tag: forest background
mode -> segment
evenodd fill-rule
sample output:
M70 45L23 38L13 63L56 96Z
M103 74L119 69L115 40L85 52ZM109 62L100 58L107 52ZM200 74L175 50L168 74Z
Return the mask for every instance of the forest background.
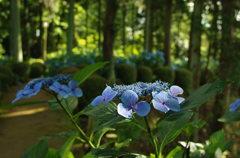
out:
M166 78L172 78L173 81L166 79L170 84L186 82L182 86L186 92L186 96L203 84L207 82L212 82L216 79L236 81L231 85L228 85L222 94L218 95L200 110L199 118L203 118L211 120L206 128L201 134L205 133L206 138L212 133L221 129L231 127L232 131L240 125L234 123L226 125L217 121L228 109L228 105L236 99L239 95L240 80L239 76L240 72L240 54L239 50L240 32L240 0L234 0L146 0L43 0L0 0L0 59L1 65L8 66L12 69L13 73L19 71L19 67L14 68L15 63L25 62L31 65L37 61L45 65L44 70L47 70L47 75L52 75L57 72L63 72L58 68L69 66L74 67L78 64L89 64L101 61L108 61L110 62L100 74L107 79L110 85L117 82L125 83L116 70L120 64L126 64L137 67L151 60L151 64L144 64L149 67L152 63L151 71L155 72L155 79L162 79L164 72L173 72L172 75L165 74ZM239 138L239 133L229 134L229 139ZM191 73L189 81L182 70L183 69ZM200 141L205 140L200 138L195 133L195 140ZM0 89L5 90L8 89L2 85ZM20 82L25 79L14 78ZM240 151L234 150L235 154L238 155ZM162 68L156 71L156 65ZM148 54L154 54L152 59ZM135 63L134 60L143 60ZM4 78L0 82L5 83ZM182 78L177 76L183 76L187 78ZM39 76L32 73L32 76ZM159 65L155 62L159 60ZM130 73L126 71L122 74ZM157 72L161 74L159 78ZM72 60L77 57L78 60ZM240 139L237 139L237 145ZM4 73L2 69L0 73ZM154 57L159 59L154 60Z

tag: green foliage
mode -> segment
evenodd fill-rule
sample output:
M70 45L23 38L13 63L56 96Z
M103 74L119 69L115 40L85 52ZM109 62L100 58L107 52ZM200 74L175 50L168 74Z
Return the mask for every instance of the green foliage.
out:
M101 95L103 91L106 87L106 84L108 84L108 80L96 74L93 74L83 82L80 86L83 92L83 96L79 98L79 104L78 106L80 110L84 108L87 104L97 96ZM85 102L88 101L87 103Z
M164 66L166 67L159 67L155 69L154 70L153 72L156 77L156 80L160 80L164 82L167 82L171 85L173 85L175 78L175 74L174 70L170 67L168 66ZM178 85L178 86L182 87L179 85Z
M12 71L8 66L0 65L0 89L4 89L4 90L8 89L13 82L13 77L14 75Z
M12 68L13 73L17 74L19 78L19 79L21 82L25 82L28 81L29 76L31 69L29 64L25 62L20 62L22 63L13 63Z
M86 67L88 66L88 64L82 63L78 64L75 66L81 70Z
M46 140L42 140L40 141L36 144L31 147L26 151L24 153L21 157L24 158L43 158L47 155L48 151L48 144Z
M125 120L125 118L121 116L119 116L117 111L117 107L115 103L111 101L112 102L108 102L104 107L104 102L100 103L99 105L93 106L89 104L85 109L84 108L83 114L88 116L96 120L98 120L102 122L97 126L94 129L93 127L93 132L97 131L104 128L104 127L108 127L117 123L121 121Z
M122 63L124 64L120 64L116 66L115 70L117 78L121 79L121 81L125 84L132 84L136 82L137 80L137 71L136 67L132 66L133 65L126 64Z
M32 78L38 78L45 74L45 69L46 69L44 65L43 64L39 62L36 62L30 65L31 69L29 77Z
M47 155L46 154L45 158L59 158L59 155L57 150L55 149L49 148Z
M239 110L237 110L233 112L229 112L229 111L224 114L224 115L217 120L220 122L227 122L240 121L240 115Z
M142 64L142 66L138 66L137 69L137 81L145 82L149 82L153 81L153 73L151 68L147 66L143 66Z
M216 75L214 71L215 70L209 69L206 70L205 67L202 67L200 70L201 76L200 81L200 85L204 85L206 83L210 83L214 82L215 78L216 80Z
M111 130L116 130L114 128L106 127L102 129L95 133L93 139L93 144L97 147L99 147L101 139L102 139L103 135L107 132Z
M75 158L72 156L72 152L71 154L70 150L74 142L75 138L73 135L72 137L70 137L67 141L62 147L59 152L60 156L60 158Z
M195 120L197 121L190 122L186 124L183 130L185 131L188 138L189 139L193 132L196 128L200 128L203 127L203 126L206 122L202 120Z
M191 94L193 82L192 77L192 72L186 69L182 68L177 68L179 69L175 70L175 78L174 85L177 85L183 88L183 89L188 95Z
M56 70L56 74L71 74L73 76L77 74L77 73L81 70L75 67L69 66L64 66L66 67L61 67Z

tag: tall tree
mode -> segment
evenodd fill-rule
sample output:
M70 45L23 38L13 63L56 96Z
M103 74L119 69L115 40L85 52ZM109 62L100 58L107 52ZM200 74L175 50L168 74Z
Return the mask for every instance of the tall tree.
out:
M221 49L220 64L218 72L219 72L219 76L218 77L222 80L226 81L227 80L231 80L233 75L233 71L234 67L233 67L235 55L232 53L233 49L233 33L234 13L234 0L230 0L226 1L227 0L221 0L222 8L221 14L222 16L222 28L221 32L222 36L221 43ZM222 122L218 122L217 119L222 116L224 111L224 107L226 107L226 105L229 105L229 100L231 89L231 85L227 85L223 93L217 95L215 100L215 104L213 108L214 114L214 118L213 120L211 133L212 133L219 130L223 128L223 124Z
M115 78L114 65L113 46L115 37L114 22L116 15L117 10L119 7L117 0L107 0L106 3L106 11L105 16L103 34L104 32L103 50L103 61L109 61L109 64L104 68L108 70L108 78L111 84L115 83Z
M23 47L23 55L27 58L29 59L30 57L30 52L29 48L30 50L29 43L29 27L30 29L29 24L29 18L28 14L29 16L28 10L29 12L28 5L28 1L26 0L24 0L24 36L23 41L24 39L23 44L24 42Z
M171 50L171 28L172 12L172 0L166 0L167 2L166 1L167 6L166 7L166 14L165 27L164 32L165 32L164 49L165 65L170 65L171 63L170 57L171 55L170 48Z
M10 36L10 55L15 59L20 62L24 61L23 60L22 45L21 37L20 22L20 0L11 0L11 6L10 10L11 18L10 23L11 21Z
M125 34L126 24L125 20L126 18L126 11L127 13L126 6L126 2L127 4L126 0L123 0L122 3L122 30L123 28L122 33L122 38L123 52L125 55L126 47L126 38Z
M150 36L151 22L150 23L151 17L151 0L147 0L146 3L146 14L145 29L145 47L144 49L149 51L150 49Z
M86 34L85 38L86 42L86 51L88 48L88 38L87 40L88 34L88 25L89 13L88 15L89 9L89 0L87 0L86 3L86 11L85 9L86 13Z
M67 37L67 52L70 54L72 54L73 45L74 35L74 6L75 0L69 0L70 7L69 8L68 24Z
M132 9L130 10L132 10L131 25L132 31L131 35L132 33L131 37L132 35L131 46L131 53L133 56L134 44L134 39L135 25L135 15L136 17L135 12L135 6L134 2L136 1L132 1L132 7L131 5Z
M98 0L98 49L100 52L101 48L101 29L102 31L101 26L101 19L102 21L101 16L101 8L102 4L101 6L101 0Z

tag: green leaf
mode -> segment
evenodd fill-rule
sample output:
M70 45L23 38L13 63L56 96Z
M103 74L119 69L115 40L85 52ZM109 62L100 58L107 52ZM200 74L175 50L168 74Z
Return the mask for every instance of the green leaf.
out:
M81 158L93 158L95 156L90 152L89 152L85 155L83 155L85 156Z
M174 140L180 133L182 129L191 117L192 116L192 112L189 112L177 120L175 121L165 121L159 125L158 131L155 135L155 137L159 137L161 142L160 151L161 152L165 145L166 145Z
M101 139L104 134L110 130L116 130L113 128L107 127L105 128L104 128L100 130L94 135L93 140L93 144L97 147L99 147Z
M197 121L189 122L188 125L187 123L183 129L186 133L186 134L189 139L195 129L197 128L201 128L206 122L202 120L195 120Z
M40 141L36 144L31 147L26 151L24 153L21 157L22 158L43 158L47 155L48 151L48 144L46 140L42 140Z
M223 116L218 119L219 122L229 122L236 121L240 121L240 115L239 111L231 112L227 111L229 112L226 112Z
M114 147L115 150L119 150L123 147L125 146L129 146L129 145L132 140L130 139L129 139L125 140L125 141L118 144Z
M95 132L105 127L108 127L124 120L125 120L125 118L119 115L118 116L117 109L117 105L113 102L108 102L104 107L104 103L100 103L99 105L93 106L89 104L85 109L84 108L83 114L88 116L96 120L98 120L102 122L102 123L97 126L98 127L93 128L93 132Z
M77 73L73 78L74 81L74 79L78 81L78 85L79 85L85 80L94 72L105 65L105 64L109 63L108 61L106 62L101 62L94 64L92 64L84 68Z
M71 136L73 137L70 137L67 141L62 147L59 152L60 156L60 158L69 158L69 153L73 143L74 143L75 137L76 136Z
M92 148L91 150L92 154L98 158L115 158L120 156L124 156L125 157L122 158L126 158L125 156L126 156L127 155L132 157L127 157L130 158L136 158L137 156L132 154L126 153L128 152L123 152L115 150L110 149L106 149Z
M181 151L182 148L179 146L177 146L172 150L171 151L167 156L166 158L172 158L177 152Z
M59 95L57 96L59 100L60 100L62 104L69 113L73 113L71 112L77 107L78 103L78 98L74 96L68 96L67 98L63 98ZM49 105L49 109L52 110L57 110L62 109L61 105L58 103L56 98L55 98L52 100L48 101Z
M47 155L46 154L45 158L59 158L59 154L57 150L52 148L49 148Z
M225 142L224 143L220 145L220 148L222 151L223 152L230 148L230 147L234 145L234 141L232 140Z
M218 79L213 83L209 83L202 86L195 91L194 90L193 94L188 97L184 102L180 104L181 110L185 110L193 108L201 105L207 101L211 98L213 97L218 93L222 91L227 84L232 83L228 81L226 82L222 81Z
M72 136L78 137L78 131L74 131L70 130L67 132L63 132L50 136L44 136L37 139L42 140L46 140L56 137L63 137L68 138Z
M33 102L16 103L12 104L2 105L1 104L0 109L3 109L15 107L29 105L40 104L44 103L48 103L48 101L35 101Z
M210 136L209 140L210 144L209 145L205 147L205 149L207 153L214 153L217 149L218 148L224 143L225 135L224 131L222 130L215 132Z

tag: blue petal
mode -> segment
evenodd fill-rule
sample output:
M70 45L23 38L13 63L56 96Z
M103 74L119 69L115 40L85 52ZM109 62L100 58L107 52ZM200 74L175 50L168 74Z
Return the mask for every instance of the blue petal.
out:
M178 100L179 104L183 102L185 99L181 97L174 97Z
M126 90L122 95L121 98L122 102L127 105L132 106L137 102L138 98L138 96L134 91L130 90Z
M56 80L53 84L53 86L57 87L58 88L59 88L63 85L58 82Z
M147 102L143 101L142 101L137 104L133 106L134 111L140 116L146 116L150 111L150 106Z
M23 95L23 91L25 90L19 90L16 95L16 97L19 97Z
M61 89L66 92L69 93L73 90L72 89L66 85L63 84L60 89Z
M91 103L91 105L95 106L104 101L104 98L101 96L97 96Z
M52 86L49 87L49 89L50 89L57 93L60 91L59 88L56 87L52 85Z
M75 96L80 97L84 94L83 93L81 89L79 88L75 88L77 89L74 89Z
M68 96L68 94L66 92L62 91L60 91L59 94L60 95L64 98L67 98Z
M40 90L41 89L35 91L31 94L33 95L36 95Z
M108 102L112 100L117 94L117 93L118 92L115 91L111 92L111 93L108 97L107 95L106 101Z
M173 111L180 111L180 105L178 101L176 99L172 98L173 99L169 99L166 103L165 105L170 109Z
M37 83L34 87L34 91L40 90L41 86L42 88L42 83L40 82L41 83Z
M25 90L21 93L24 95L27 95L33 93L33 89L27 89L29 90Z
M16 98L11 102L13 103L17 101L23 97L18 97Z
M162 91L161 92L153 96L153 99L156 101L161 103L166 102L170 99L172 98L171 94L167 93L169 92Z
M239 103L240 105L240 99L237 99L235 102L230 104L230 107L234 107L238 105Z
M132 109L121 103L119 103L117 108L118 114L122 116L127 118L131 118L132 116Z
M164 105L161 103L154 100L152 100L152 101L154 108L158 110L166 113L169 109Z
M174 85L170 87L170 90L173 97L175 97L179 94L183 94L183 89L181 87Z
M106 97L109 96L112 90L110 86L107 86L102 93L102 95L104 98L108 98Z
M72 89L73 89L78 85L78 81L76 80L71 80L68 84L68 86Z

